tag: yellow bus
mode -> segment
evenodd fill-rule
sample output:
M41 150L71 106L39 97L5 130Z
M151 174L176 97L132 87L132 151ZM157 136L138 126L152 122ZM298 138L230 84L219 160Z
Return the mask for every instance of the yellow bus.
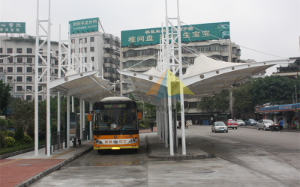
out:
M99 154L103 150L111 150L130 149L139 150L139 131L138 118L137 107L136 102L126 97L107 97L94 104L93 114L93 144L94 150L98 150Z

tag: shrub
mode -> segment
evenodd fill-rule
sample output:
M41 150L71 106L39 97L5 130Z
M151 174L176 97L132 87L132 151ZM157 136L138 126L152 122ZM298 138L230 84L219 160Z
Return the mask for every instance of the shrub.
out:
M23 126L19 126L17 129L15 136L15 139L18 141L22 141L24 137L24 131L22 127Z
M9 147L13 147L15 143L15 139L11 137L6 137L5 140L6 146Z
M6 144L5 139L5 135L4 131L0 131L0 148L4 148Z
M32 138L30 136L26 135L25 135L23 139L23 143L31 143L32 142Z
M7 131L6 134L7 137L11 137L14 138L15 136L15 132L11 131Z
M139 126L139 127L144 128L146 127L144 125L140 123Z

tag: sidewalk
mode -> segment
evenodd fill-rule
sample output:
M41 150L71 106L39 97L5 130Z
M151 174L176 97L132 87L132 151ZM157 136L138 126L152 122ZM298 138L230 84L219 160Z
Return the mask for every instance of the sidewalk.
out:
M0 160L0 179L1 187L22 186L28 186L42 177L56 170L65 165L89 151L92 150L93 146L92 141L84 141L81 145L74 148L67 149L65 148L61 150L53 152L49 158L45 153L45 148L39 149L38 156L34 156L34 151L32 151L14 156L4 159Z
M139 130L139 133L146 133L151 132L151 129L142 129L144 130ZM153 127L153 132L156 132L157 131L157 127Z
M209 158L210 156L209 154L205 152L191 144L186 144L186 150L187 154L186 155L182 155L182 148L181 144L178 145L177 150L177 154L174 154L174 156L170 156L170 148L165 148L165 143L162 143L161 139L160 141L156 133L149 133L146 138L148 150L148 153L150 158L154 158L168 160L175 160L192 159ZM180 136L177 137L181 138Z

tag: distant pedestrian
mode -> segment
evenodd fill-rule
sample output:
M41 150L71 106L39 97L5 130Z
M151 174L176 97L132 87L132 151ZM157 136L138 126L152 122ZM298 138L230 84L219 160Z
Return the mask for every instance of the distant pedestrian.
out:
M279 122L279 128L282 133L283 131L283 122L282 118Z
M152 120L150 123L151 132L153 132L154 122Z
M181 129L181 121L179 121L179 129Z

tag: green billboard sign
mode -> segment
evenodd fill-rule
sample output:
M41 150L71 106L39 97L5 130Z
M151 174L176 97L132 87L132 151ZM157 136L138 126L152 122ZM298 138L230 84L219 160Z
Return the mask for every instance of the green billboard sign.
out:
M98 18L88 18L90 19L86 19L71 21L69 21L70 27L70 33L73 34L85 33L90 32L94 32L98 31Z
M25 22L0 22L0 33L25 33L26 29L25 28Z
M203 41L207 40L226 39L230 39L230 22L220 22L216 23L201 24L189 25L181 25L181 38L182 42L186 42ZM159 44L163 32L165 35L165 29L157 28L148 28L150 29L130 30L121 32L121 47L127 47L132 45L136 46L151 45ZM170 30L172 28L169 28L169 32Z

